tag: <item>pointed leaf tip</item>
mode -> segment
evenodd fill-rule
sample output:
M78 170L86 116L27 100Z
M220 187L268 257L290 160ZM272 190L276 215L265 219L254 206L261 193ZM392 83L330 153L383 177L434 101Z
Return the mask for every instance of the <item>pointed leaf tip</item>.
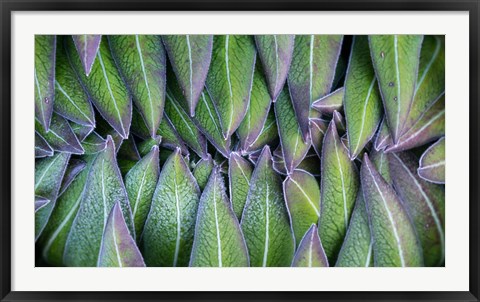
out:
M321 242L316 224L312 224L306 232L300 242L292 263L292 267L328 267L329 263Z
M142 256L134 240L130 234L121 210L120 202L118 200L114 205L108 217L103 236L98 261L98 267L146 267Z

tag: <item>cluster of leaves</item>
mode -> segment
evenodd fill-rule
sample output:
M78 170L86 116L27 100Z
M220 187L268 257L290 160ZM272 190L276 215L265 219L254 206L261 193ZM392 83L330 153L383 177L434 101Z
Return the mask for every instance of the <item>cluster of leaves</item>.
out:
M138 35L116 36L83 35L79 36L35 36L35 237L38 265L71 266L444 266L445 101L444 96L444 37L397 35L374 36L290 35L244 36L239 35L205 36L180 35L170 36Z

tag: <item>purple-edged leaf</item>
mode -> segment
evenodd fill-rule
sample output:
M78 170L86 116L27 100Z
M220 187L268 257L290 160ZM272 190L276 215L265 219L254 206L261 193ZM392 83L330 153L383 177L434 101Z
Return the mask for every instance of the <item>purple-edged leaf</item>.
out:
M195 114L195 110L204 86L211 60L212 54L213 36L209 35L163 35L162 39L174 72L188 104L188 111L192 118Z
M254 143L262 132L264 126L271 107L272 99L269 93L266 81L262 73L262 69L260 67L260 62L256 62L257 66L254 73L250 102L247 112L243 120L237 130L236 133L240 141L240 147L242 151L249 150L250 145Z
M64 261L67 266L96 266L97 264L103 231L107 222L108 215L115 203L120 202L125 219L132 236L135 234L133 223L132 213L123 181L117 164L115 147L112 137L108 135L106 148L98 154L89 172L80 207L67 239L64 256Z
M424 39L421 50L418 74L414 96L412 102L405 126L403 131L408 131L422 115L425 111L445 90L445 36L433 36L427 35Z
M71 65L64 44L64 39L70 39L70 36L58 36L57 39L56 64L55 79L55 94L54 111L66 118L78 124L93 127L95 126L95 120L94 111L88 95L84 89L75 71Z
M312 103L312 108L322 113L332 115L335 110L338 111L342 110L344 96L346 88L342 87L324 96L317 100Z
M242 215L246 202L248 193L250 186L250 181L253 170L252 165L245 159L235 152L230 153L228 168L230 200L232 204L232 208L238 219L240 219Z
M297 245L299 244L305 234L312 224L316 224L320 215L320 190L319 185L314 176L307 172L302 170L294 170L285 180L283 183L283 190L285 199L291 218L292 226Z
M76 52L73 40L69 39L65 39L66 52L83 85L88 93L91 100L94 105L103 118L115 129L121 137L125 139L128 137L132 114L132 98L124 82L111 53L110 47L106 37L103 37L97 54L97 58L93 64L89 76L82 72L84 66Z
M394 142L398 142L404 128L409 112L415 89L419 64L420 54L423 39L423 35L371 35L369 38L370 51L384 106L388 123L392 136Z
M328 121L322 120L324 119L315 118L311 118L310 121L310 133L312 144L313 147L318 156L321 156L321 152L322 148L324 135L326 130L327 130L328 125Z
M346 130L346 124L345 120L343 116L340 112L334 110L332 120L333 120L337 129L339 136L343 136L345 134Z
M35 132L35 158L39 158L48 157L53 155L53 150L44 138L36 131Z
M36 212L42 208L50 203L50 200L45 198L46 197L39 196L35 196L35 200L34 204L35 212Z
M330 93L343 40L343 35L297 35L295 38L295 44L292 61L288 76L288 84L294 108L304 141L308 141L309 131L309 121L311 106L313 102Z
M345 81L345 93L344 104L347 132L349 144L349 153L351 160L355 159L374 135L381 121L382 109L381 98L376 79L374 70L369 55L369 49L367 36L357 36L353 38L351 53Z
M391 137L389 128L387 124L386 118L384 118L381 123L377 132L377 134L374 145L375 150L379 151L387 148L393 144L392 138Z
M294 46L295 36L293 35L255 35L256 48L257 48L259 57L261 61L268 85L268 91L274 102L282 90L286 80L292 59Z
M166 76L166 54L160 36L156 35L113 35L108 37L109 44L112 54L132 96L134 104L142 116L145 123L149 131L151 137L155 136L163 115L163 111L165 102Z
M81 157L87 162L87 167L83 170L81 172L58 198L47 225L38 240L38 244L42 249L42 258L49 264L55 266L64 266L63 257L66 241L71 228L72 223L76 216L81 200L88 174L96 156L85 156Z
M100 45L102 39L102 35L73 35L72 37L79 57L81 61L81 65L83 66L83 70L87 77L89 75L98 52Z
M201 191L203 191L207 183L211 173L214 167L214 162L210 154L208 154L206 159L201 159L196 163L192 173L197 181Z
M238 128L246 113L249 104L256 56L256 50L252 36L242 35L218 35L214 36L213 45L212 60L206 82L206 86L214 103L221 122L222 130L224 138L228 138Z
M242 154L250 153L256 151L260 152L265 145L274 145L278 141L279 135L276 119L274 112L274 110L270 110L268 114L262 129L260 133L253 143L248 146L247 150L242 150Z
M318 233L318 229L316 225L312 224L301 240L301 241L296 252L292 263L292 267L328 267L329 264Z
M360 189L358 193L351 219L350 224L336 262L335 267L368 267L373 266L373 243L371 239L371 235L367 213L362 190Z
M69 122L71 128L74 133L77 137L80 142L83 142L87 136L88 136L92 133L95 128L94 126L89 126L78 124L73 122Z
M398 140L397 144L389 147L384 152L398 152L414 148L431 142L445 135L445 95L441 95L443 96L433 104L422 116L409 131L408 131Z
M141 237L150 207L160 171L159 170L159 149L157 145L154 145L149 153L147 154L133 166L125 176L125 185L129 200L132 209L132 213L136 234L137 241Z
M49 201L51 201L35 211L35 240L38 239L49 219L55 204L65 171L70 158L70 153L58 153L53 156L36 161L35 166L35 184L34 188L36 196L41 196Z
M109 214L103 234L102 241L97 264L98 267L146 267L142 256L134 240L130 234L123 216L120 204L118 201L113 207Z
M249 259L246 244L240 226L226 194L224 182L218 167L214 167L209 180L200 200L196 225L195 230L195 234L191 257L189 265L193 267L249 267Z
M74 154L83 154L84 151L80 143L71 128L68 122L62 117L53 113L51 120L49 132L45 132L37 119L35 121L35 129L47 142L55 151L62 152L68 152Z
M73 158L69 161L69 163L65 172L64 175L58 195L62 195L63 193L78 175L86 166L86 162L82 160Z
M445 218L445 192L443 187L428 182L420 178L416 172L418 168L418 160L413 154L405 153L393 153L388 155L393 183L395 188L402 200L405 207L413 221L417 233L422 244L424 261L426 266L439 266L443 265L445 258L445 236L444 232Z
M179 101L176 97L183 97L177 93L176 95L167 87L167 98L165 106L165 113L168 118L171 122L174 128L184 142L194 151L202 158L205 158L207 153L207 142L204 136L198 129L195 124L181 106Z
M231 138L224 139L221 128L221 124L218 115L216 114L215 107L209 94L206 89L200 94L200 98L196 107L195 117L192 118L195 123L202 133L204 133L206 137L224 157L228 158L230 152Z
M282 144L283 157L285 161L286 170L290 173L297 167L304 158L308 151L311 145L310 140L306 143L302 138L302 131L295 115L295 111L286 87L280 94L274 105L277 122L278 131L280 138L281 146Z
M146 220L143 233L140 244L145 260L148 266L187 266L189 261L191 251L194 237L195 222L200 195L200 190L195 179L181 154L181 150L178 147L173 154L169 156L167 162L163 165L154 194L150 211Z
M417 171L418 175L422 178L430 182L442 184L446 183L445 182L445 139L444 137L433 144L425 151L420 159L420 165Z
M416 234L414 226L410 220L409 216L400 199L392 188L375 169L367 154L365 154L361 170L361 178L362 188L369 218L369 223L373 241L374 262L375 266L382 267L400 267L423 266L424 263L421 244Z
M35 115L42 127L44 131L48 131L50 127L50 122L52 115L54 102L55 72L56 42L56 35L35 35L35 66L34 70L35 90Z
M322 153L321 168L321 203L320 218L318 223L319 227L319 233L323 243L325 250L330 262L334 263L348 228L350 217L352 212L359 187L359 182L357 169L354 162L350 161L348 154L348 150L344 148L337 131L334 121L331 121L324 138Z
M272 165L272 158L269 147L265 145L258 160L250 181L251 185L248 193L247 200L241 221L241 226L247 245L250 257L250 264L255 267L259 266L264 267L271 266L275 267L282 266L290 266L294 253L295 246L293 233L291 228L290 219L286 206L282 192L282 186L280 177L274 171Z

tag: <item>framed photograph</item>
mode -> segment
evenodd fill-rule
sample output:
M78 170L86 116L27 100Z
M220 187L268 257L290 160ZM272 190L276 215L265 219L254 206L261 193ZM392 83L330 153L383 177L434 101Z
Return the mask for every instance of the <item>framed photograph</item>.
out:
M478 223L478 46L479 1L307 1L262 1L258 2L200 1L40 1L24 2L1 0L1 94L0 168L1 172L0 301L91 300L383 300L478 301L479 244Z

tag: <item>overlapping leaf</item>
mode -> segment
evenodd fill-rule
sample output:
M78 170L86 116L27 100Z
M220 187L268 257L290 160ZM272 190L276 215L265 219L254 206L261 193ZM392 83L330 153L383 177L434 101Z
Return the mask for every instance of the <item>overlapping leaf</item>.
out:
M420 165L417 171L419 176L424 179L431 182L436 183L445 184L445 138L441 138L434 144L429 147L424 153L420 159Z
M329 265L328 260L323 249L322 244L320 238L318 234L318 227L313 223L305 234L299 245L292 263L292 267L328 267Z
M53 110L55 91L55 68L56 46L56 36L52 35L35 35L35 66L34 70L35 90L35 116L46 133L49 129Z

